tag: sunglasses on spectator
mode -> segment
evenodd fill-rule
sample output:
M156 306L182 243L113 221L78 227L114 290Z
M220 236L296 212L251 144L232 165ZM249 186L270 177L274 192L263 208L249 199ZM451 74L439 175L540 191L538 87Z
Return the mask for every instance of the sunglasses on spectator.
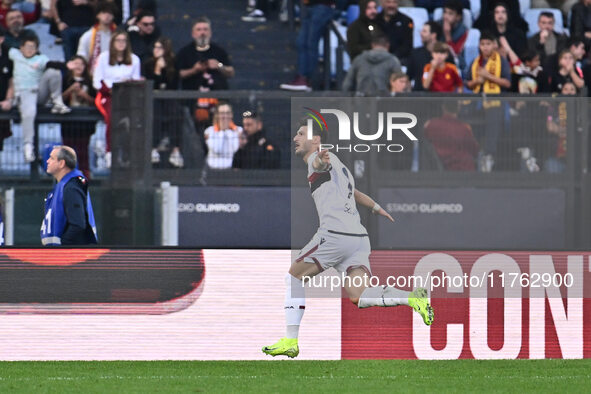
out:
M141 22L140 24L144 26L154 26L155 24L155 22Z

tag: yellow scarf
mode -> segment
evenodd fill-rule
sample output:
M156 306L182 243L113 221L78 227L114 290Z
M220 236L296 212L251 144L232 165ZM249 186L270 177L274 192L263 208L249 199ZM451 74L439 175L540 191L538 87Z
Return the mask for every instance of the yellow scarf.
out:
M501 78L501 68L502 64L500 55L496 52L493 52L484 66L485 69L491 74L498 78ZM474 93L480 93L482 91L487 94L501 94L501 87L497 84L486 79L482 85L476 85L473 90ZM478 77L478 71L483 60L480 54L475 60L471 66L472 76L474 79ZM501 104L499 100L493 100L483 102L484 108L497 107Z

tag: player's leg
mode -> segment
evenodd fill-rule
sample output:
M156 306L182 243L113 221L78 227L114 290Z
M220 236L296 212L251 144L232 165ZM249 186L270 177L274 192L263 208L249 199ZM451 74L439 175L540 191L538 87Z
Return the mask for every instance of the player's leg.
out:
M345 270L350 278L345 284L345 288L352 302L360 308L366 308L375 306L382 307L389 307L401 305L406 305L411 307L422 316L424 323L428 325L432 324L434 316L433 310L430 305L427 293L425 289L419 288L411 292L399 289L392 286L383 286L369 287L370 277L369 254L371 250L368 238L360 239L360 243L356 251L337 268L341 270Z
M312 277L323 271L323 269L314 254L318 249L320 245L320 240L315 237L310 242L300 253L299 257L291 266L285 278L286 289L284 306L286 327L286 335L273 345L263 347L262 351L270 356L284 355L291 358L296 357L299 353L298 339L300 324L304 314L305 308L305 293L304 284L301 278L308 277Z

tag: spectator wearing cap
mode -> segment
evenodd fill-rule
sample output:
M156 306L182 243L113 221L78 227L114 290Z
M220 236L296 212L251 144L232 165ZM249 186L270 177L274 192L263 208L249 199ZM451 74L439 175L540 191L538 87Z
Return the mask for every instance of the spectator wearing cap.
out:
M114 16L116 12L114 4L108 3L102 3L97 7L96 14L96 21L95 25L81 36L77 50L77 54L85 59L88 65L88 70L91 76L96 66L99 55L104 51L108 50L112 33L116 30L116 26L114 22Z
M12 107L14 99L14 89L12 73L13 73L13 64L8 55L9 48L5 42L5 35L6 31L0 27L0 109L3 111L9 111ZM12 135L10 124L10 120L0 120L0 152L3 148L3 141Z
M67 61L76 53L80 37L94 24L95 18L95 13L94 8L97 4L97 0L52 0L51 8L54 16L54 20L60 33L63 43L64 57Z
M239 169L277 169L280 165L280 153L279 148L270 142L265 134L261 117L255 111L247 111L243 113L243 128L246 140L234 155L233 160L232 167Z
M349 91L368 96L379 94L386 94L389 92L388 85L388 78L392 73L401 71L401 64L397 57L388 52L389 40L385 35L375 35L372 40L372 49L365 51L354 60L347 74L343 83L342 90L347 92Z
M390 43L389 48L390 53L394 54L404 65L409 58L413 45L413 23L412 19L398 10L399 4L399 0L382 0L382 11L378 14L377 19L378 25L388 38Z
M360 17L348 26L347 31L347 47L349 55L352 61L360 54L364 51L371 49L371 42L372 36L378 32L379 28L377 25L376 20L378 13L378 4L377 0L361 0L359 5L360 9Z
M154 44L161 34L160 29L156 24L156 18L153 13L146 11L137 16L135 25L129 27L128 30L133 53L137 55L143 63L151 54L151 50Z
M18 10L10 10L6 15L7 31L5 35L5 44L10 48L20 48L20 42L23 37L28 37L32 35L36 35L34 31L24 28L24 18L22 12Z
M462 92L463 83L456 66L452 63L446 62L446 59L449 55L449 48L447 44L441 42L437 42L433 45L432 52L432 61L424 66L422 85L425 90L433 92Z
M29 24L33 23L38 20L41 14L41 6L39 0L35 0L34 7L33 11L29 12L23 12L24 24ZM9 11L14 8L14 0L1 0L0 5L0 26L6 28L6 16Z

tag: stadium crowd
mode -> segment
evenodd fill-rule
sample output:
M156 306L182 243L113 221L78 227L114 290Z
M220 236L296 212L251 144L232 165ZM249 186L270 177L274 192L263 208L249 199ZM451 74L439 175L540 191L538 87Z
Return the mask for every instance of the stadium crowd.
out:
M294 80L279 87L286 90L311 91L318 65L318 44L330 22L345 14L347 49L350 65L341 89L362 96L408 94L414 92L498 94L504 92L532 95L539 93L584 95L591 84L591 58L588 54L591 41L591 0L486 1L446 0L362 0L358 1L306 0L299 3L301 19L297 39L298 61ZM211 22L205 17L197 18L192 25L190 38L173 37L190 41L175 54L172 40L164 35L158 26L157 0L0 0L0 108L5 111L18 107L23 127L23 154L28 163L36 160L32 137L37 104L48 104L54 114L68 114L72 107L97 105L107 124L107 163L110 163L110 98L113 83L146 79L154 81L154 89L172 90L179 89L206 91L227 89L235 71L229 55L223 47L212 40ZM242 127L234 124L231 104L213 99L199 99L193 111L197 130L203 135L207 166L212 169L243 168L278 168L281 149L266 138L261 115L251 111L244 112ZM427 137L445 169L488 172L493 169L504 124L497 120L526 109L530 103L518 103L509 107L492 99L481 111L485 120L481 130L459 127L470 140L451 149L449 143L433 137L432 125L450 123L433 121ZM543 119L540 124L548 132L533 144L525 134L516 137L524 171L563 172L566 147L566 114L564 108L543 102L530 112ZM154 122L159 125L153 139L152 164L161 165L165 157L166 166L184 167L179 106L155 107ZM63 141L79 150L80 169L88 174L88 141L95 129L91 122L85 125L62 125ZM51 60L39 51L40 43L34 31L25 26L36 22L49 23L56 40L63 48L64 62ZM268 1L247 1L246 22L264 22ZM447 165L458 150L473 157L477 165ZM441 113L458 121L467 109L443 107ZM0 124L0 138L10 137L10 125L4 119ZM286 4L282 2L281 19Z

